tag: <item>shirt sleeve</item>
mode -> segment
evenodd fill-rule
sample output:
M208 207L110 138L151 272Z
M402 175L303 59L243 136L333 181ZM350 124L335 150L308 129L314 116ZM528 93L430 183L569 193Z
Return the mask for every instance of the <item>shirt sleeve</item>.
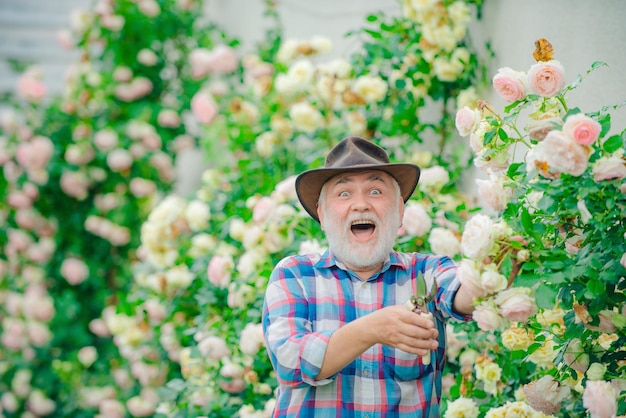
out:
M313 332L309 314L310 306L300 272L294 259L287 258L280 262L272 272L265 296L263 311L263 331L267 349L278 379L282 385L297 387L305 385L311 385L316 386L328 383L332 379L314 380L320 371L332 331Z
M462 321L467 321L472 320L472 315L463 315L456 312L453 307L454 299L461 283L457 276L457 265L451 258L444 256L431 256L426 259L424 274L433 277L438 287L436 297L434 302L438 311L442 314L444 318L452 318Z

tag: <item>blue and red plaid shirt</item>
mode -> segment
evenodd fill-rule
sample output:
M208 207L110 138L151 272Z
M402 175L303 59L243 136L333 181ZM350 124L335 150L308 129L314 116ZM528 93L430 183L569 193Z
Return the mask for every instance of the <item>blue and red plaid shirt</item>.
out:
M445 321L449 318L469 320L468 316L461 316L453 311L452 305L455 294L460 285L456 275L456 266L450 258L425 254L392 252L380 272L363 281L328 252L321 254L311 254L286 257L274 269L267 288L263 312L263 328L268 351L279 382L274 417L358 417L363 418L386 417L439 417L439 404L441 397L441 377L445 361ZM423 272L429 291L435 280L438 287L436 299L427 306L434 315L439 334L439 348L431 354L431 364L423 365L421 357L381 344L374 345L332 377L318 381L314 380L321 368L328 342L333 332L345 324L386 306L404 304L416 291L417 271Z

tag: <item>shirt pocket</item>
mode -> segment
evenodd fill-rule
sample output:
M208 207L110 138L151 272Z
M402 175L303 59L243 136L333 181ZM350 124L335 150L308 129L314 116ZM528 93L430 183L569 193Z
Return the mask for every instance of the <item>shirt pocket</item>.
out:
M431 363L427 365L423 365L422 356L411 354L399 349L387 346L383 346L383 354L385 357L384 365L386 374L399 381L408 381L418 379L425 375L429 374L432 370L432 363L434 359L434 352L431 352Z

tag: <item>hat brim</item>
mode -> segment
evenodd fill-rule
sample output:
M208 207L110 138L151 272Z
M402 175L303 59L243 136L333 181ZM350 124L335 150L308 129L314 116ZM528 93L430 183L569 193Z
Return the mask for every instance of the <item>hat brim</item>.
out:
M354 172L372 170L379 170L387 173L393 177L398 183L400 187L400 192L404 202L410 198L416 188L420 175L420 169L417 165L406 163L391 163L387 164L383 164L361 165L343 168L319 168L306 171L300 174L296 179L295 185L296 191L299 201L312 218L319 222L317 211L317 206L322 187L329 180L336 175L349 172Z

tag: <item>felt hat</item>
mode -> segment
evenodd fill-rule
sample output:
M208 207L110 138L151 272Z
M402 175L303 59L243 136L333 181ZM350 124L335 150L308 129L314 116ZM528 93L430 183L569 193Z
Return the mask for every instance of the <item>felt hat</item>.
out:
M408 163L391 163L385 150L368 140L354 136L345 138L332 148L326 158L324 167L309 170L301 173L296 179L295 186L298 198L306 211L318 222L317 209L318 200L323 186L326 182L336 175L348 172L354 172L370 170L380 170L386 172L396 180L400 187L401 195L405 203L410 197L416 188L420 175L420 169L417 165Z

